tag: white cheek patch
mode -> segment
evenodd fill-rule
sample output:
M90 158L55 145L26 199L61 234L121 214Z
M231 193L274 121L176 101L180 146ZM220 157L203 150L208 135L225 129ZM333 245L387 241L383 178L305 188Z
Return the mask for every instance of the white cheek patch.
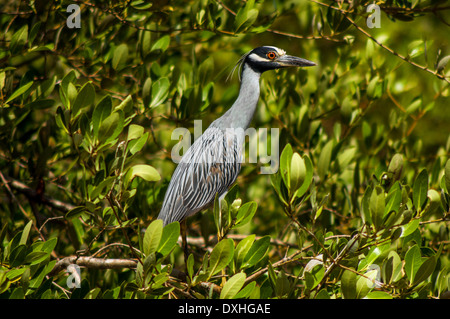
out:
M273 60L263 57L260 56L254 53L253 53L248 56L252 61L259 62L272 62ZM270 48L271 49L277 53L278 57L280 57L286 54L287 53L283 50L279 48L271 46L266 46L266 48Z
M251 54L250 54L248 58L252 60L252 61L259 62L267 62L271 60L261 57L258 55L254 53L253 53Z

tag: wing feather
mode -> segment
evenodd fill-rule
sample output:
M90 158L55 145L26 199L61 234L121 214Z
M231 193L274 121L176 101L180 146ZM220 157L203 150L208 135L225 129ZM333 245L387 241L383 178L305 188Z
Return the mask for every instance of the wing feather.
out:
M216 194L221 195L227 191L230 186L234 183L239 173L241 166L241 145L237 136L215 127L210 127L191 146L181 160L174 172L165 196L161 211L158 217L163 220L165 225L174 221L181 221L190 216L210 206L214 201Z

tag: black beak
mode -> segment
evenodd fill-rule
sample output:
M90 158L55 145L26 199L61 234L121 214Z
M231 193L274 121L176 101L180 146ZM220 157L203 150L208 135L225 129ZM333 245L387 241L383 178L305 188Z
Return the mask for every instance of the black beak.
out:
M282 55L275 61L278 63L283 67L301 67L316 66L316 63L313 62L305 59L296 57L294 56L286 55Z

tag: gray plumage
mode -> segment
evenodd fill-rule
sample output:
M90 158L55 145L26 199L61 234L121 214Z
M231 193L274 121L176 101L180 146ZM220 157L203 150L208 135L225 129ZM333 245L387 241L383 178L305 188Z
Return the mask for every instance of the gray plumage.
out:
M268 70L292 66L311 66L316 64L307 60L286 55L284 51L275 47L266 46L255 49L244 55L239 61L236 67L241 67L241 85L238 97L230 109L222 116L213 122L208 128L191 146L183 156L174 172L165 195L163 205L158 217L163 220L164 225L177 221L181 222L190 216L210 206L214 201L216 194L223 195L236 180L241 168L242 152L246 130L249 126L254 114L260 94L260 87L259 82L261 73Z

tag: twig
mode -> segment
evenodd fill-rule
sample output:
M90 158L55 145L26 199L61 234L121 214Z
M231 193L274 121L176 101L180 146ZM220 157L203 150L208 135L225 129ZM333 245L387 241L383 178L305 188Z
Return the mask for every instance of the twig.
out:
M117 269L128 268L135 269L137 265L137 261L130 259L107 259L91 257L87 257L69 256L71 257L66 257L58 261L48 275L48 276L52 277L56 275L61 271L67 268L70 264L75 264L81 267L91 268L96 269Z
M45 195L41 197L36 192L36 191L21 182L11 178L6 177L7 184L13 189L25 195L30 198L34 199L41 202L46 205L53 208L65 213L75 208L76 206L58 200Z
M408 58L398 53L392 49L381 43L370 34L362 28L352 19L348 15L349 12L340 8L315 0L310 0L310 1L337 11L341 13L358 31L362 33L371 40L379 46L387 51L393 55L398 57L411 65L421 69L430 73L442 80L447 81L445 82L450 83L450 79L448 79L443 75L438 73L438 70L434 71L425 66L419 64L412 61Z
M4 176L0 170L0 177L5 187L11 196L14 201L16 202L19 208L22 213L27 219L32 220L31 216L25 210L20 203L20 202L16 197L14 193L14 191L13 193L9 184L11 183L4 177Z
M351 244L347 244L341 251L337 257L333 260L331 264L326 270L322 279L319 284L315 287L316 291L319 291L322 286L326 281L328 277L331 272L335 267L340 266L340 262L346 255L347 251L349 251L355 244L356 243L359 236L359 233L353 237L353 241Z
M270 32L276 34L285 36L299 39L314 40L324 39L329 41L338 42L344 42L343 40L335 39L332 38L327 36L313 36L315 35L308 36L304 36L290 33L272 29L271 30L270 28L265 31ZM234 16L236 16L236 12L235 12L229 8L220 0L216 0L224 9Z
M295 258L305 250L313 246L311 244L310 246L302 248L303 249L298 250L289 256L282 259L276 262L271 266L275 268L276 268L284 265L289 263L299 261L299 258ZM266 268L261 269L258 271L247 277L245 281L245 284L247 284L254 280L263 274L267 272L268 268L269 267L264 267Z

